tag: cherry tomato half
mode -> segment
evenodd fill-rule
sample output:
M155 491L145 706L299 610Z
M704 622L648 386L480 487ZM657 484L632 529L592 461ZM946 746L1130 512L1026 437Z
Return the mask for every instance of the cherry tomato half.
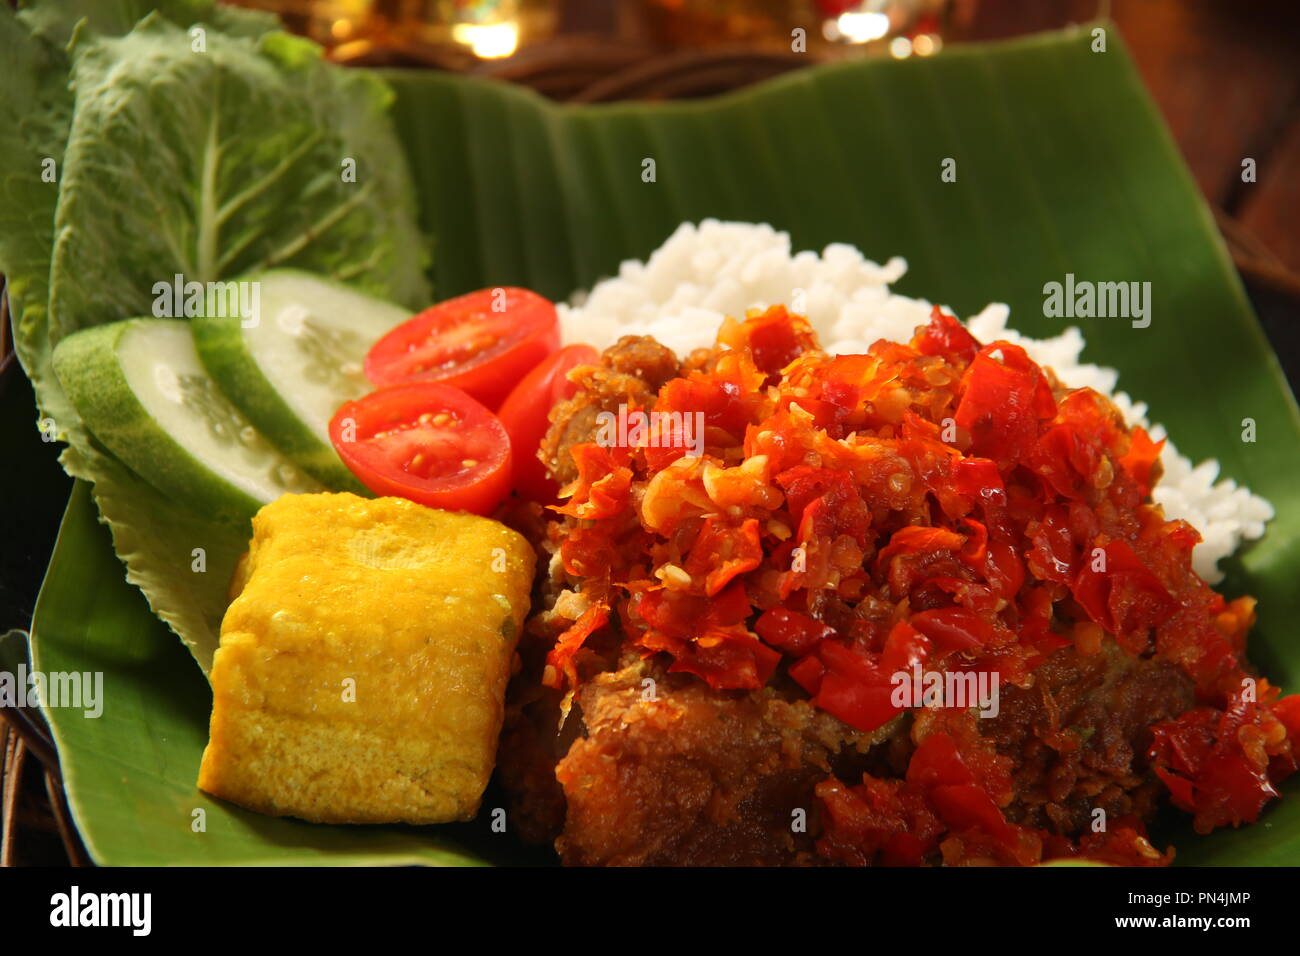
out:
M377 494L403 497L431 507L488 514L509 491L511 468L510 439L500 421L488 409L460 389L435 383L419 382L387 387L340 406L330 424L330 438L343 461L365 486Z
M526 289L499 286L456 297L428 308L383 336L370 350L365 361L365 374L378 387L414 381L429 381L459 387L491 408L496 408L519 380L559 346L559 329L556 311L552 302Z
M554 501L558 495L558 486L547 474L544 466L536 455L549 426L549 413L554 405L576 393L578 387L567 379L568 372L578 366L596 364L599 360L599 353L588 345L570 345L556 352L528 373L503 402L497 414L510 437L513 451L513 486L522 497L543 502Z

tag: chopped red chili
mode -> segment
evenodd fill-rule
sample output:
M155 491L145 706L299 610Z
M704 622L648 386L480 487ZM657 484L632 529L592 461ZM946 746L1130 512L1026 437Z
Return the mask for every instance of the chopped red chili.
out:
M1300 697L1285 697L1246 670L1243 646L1254 615L1249 597L1226 602L1192 571L1190 556L1198 535L1149 502L1162 445L1140 428L1128 429L1110 401L1092 390L1069 390L1009 341L981 344L953 317L937 309L910 344L879 341L865 354L833 357L819 351L808 323L779 307L725 324L715 352L660 388L649 412L703 418L703 455L685 447L573 447L578 477L566 490L567 531L559 547L564 566L598 599L559 639L548 660L555 686L576 686L575 655L592 632L616 618L625 640L644 655L667 655L671 671L694 674L718 690L751 690L776 682L805 691L813 704L862 732L875 732L915 705L897 699L898 675L922 668L939 673L991 673L1025 688L1051 653L1073 645L1081 655L1097 654L1107 634L1129 655L1160 658L1181 668L1195 688L1197 707L1153 727L1149 756L1154 773L1201 830L1254 820L1298 761L1291 742L1300 732ZM928 859L1022 863L1073 855L1143 865L1169 862L1146 839L1139 820L1116 821L1108 833L1071 840L1008 821L1003 811L1013 797L1008 759L976 731L970 710L913 723L910 761L902 779L826 780L816 789L825 820L817 851L841 862L918 863ZM1078 737L1062 732L1061 748L1078 747Z

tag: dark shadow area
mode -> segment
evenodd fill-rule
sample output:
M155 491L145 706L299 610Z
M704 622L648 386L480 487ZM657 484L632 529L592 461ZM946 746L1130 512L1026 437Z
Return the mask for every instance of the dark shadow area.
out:
M41 441L31 384L12 354L0 368L0 467L0 630L30 627L32 610L52 551L59 523L73 482L64 472L57 461L61 443Z

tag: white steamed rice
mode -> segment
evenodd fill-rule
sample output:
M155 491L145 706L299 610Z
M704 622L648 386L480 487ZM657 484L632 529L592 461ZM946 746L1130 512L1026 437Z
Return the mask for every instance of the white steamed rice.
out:
M832 243L819 255L808 250L792 255L789 235L767 225L706 220L697 226L685 222L646 262L624 261L617 276L598 283L587 295L559 308L565 342L585 342L602 349L628 333L651 335L683 356L693 348L710 346L725 315L743 316L745 309L783 303L808 317L827 351L840 354L864 352L876 340L909 341L916 327L928 322L932 303L893 294L888 287L905 273L906 261L895 256L882 266L868 260L853 246ZM1229 479L1219 480L1219 465L1213 458L1194 466L1167 441L1162 452L1163 476L1153 495L1168 517L1185 519L1203 535L1192 556L1197 573L1212 583L1222 578L1216 564L1245 541L1259 538L1274 513L1270 503ZM1113 369L1079 361L1085 339L1074 326L1053 338L1038 340L1023 337L1007 326L1009 307L993 303L965 323L981 342L1003 339L1022 346L1037 363L1051 367L1062 382L1071 387L1090 387L1110 397L1132 425L1146 426L1155 440L1167 436L1163 428L1148 423L1145 405L1116 390L1118 373Z

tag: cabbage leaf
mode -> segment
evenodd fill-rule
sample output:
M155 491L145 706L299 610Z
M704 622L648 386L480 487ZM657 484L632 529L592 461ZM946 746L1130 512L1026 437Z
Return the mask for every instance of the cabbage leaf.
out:
M228 581L251 531L218 523L162 495L95 441L58 385L51 366L52 347L69 331L150 311L153 284L179 273L206 283L277 261L320 272L413 307L427 300L428 245L416 225L410 179L386 114L392 93L379 78L327 65L314 45L275 30L275 18L202 0L138 1L43 0L17 13L0 6L0 57L8 73L0 98L0 270L5 274L18 356L35 388L41 429L67 443L60 460L67 473L92 482L101 518L108 524L128 579L143 591L152 610L179 635L206 673L217 641ZM341 176L345 158L355 161L355 182Z

